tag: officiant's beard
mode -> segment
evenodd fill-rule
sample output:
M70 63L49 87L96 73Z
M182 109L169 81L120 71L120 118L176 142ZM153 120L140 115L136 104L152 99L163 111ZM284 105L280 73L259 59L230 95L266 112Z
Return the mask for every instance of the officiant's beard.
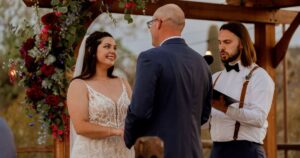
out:
M225 63L229 63L237 60L239 57L241 53L242 52L238 50L236 53L230 56L226 59L222 59L221 57L221 61L225 64Z

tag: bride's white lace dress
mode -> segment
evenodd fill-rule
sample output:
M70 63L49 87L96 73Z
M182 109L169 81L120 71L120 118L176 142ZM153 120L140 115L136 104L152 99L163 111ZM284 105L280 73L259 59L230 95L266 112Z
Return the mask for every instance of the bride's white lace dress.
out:
M122 80L122 92L116 104L113 100L97 91L87 84L86 84L89 94L89 119L91 123L97 124L103 126L118 128L124 128L124 123L127 111L128 106L130 101L124 84ZM78 135L74 141L71 153L71 158L134 158L134 151L127 149L123 140L121 136L115 136L102 139L94 139L88 138L84 136Z

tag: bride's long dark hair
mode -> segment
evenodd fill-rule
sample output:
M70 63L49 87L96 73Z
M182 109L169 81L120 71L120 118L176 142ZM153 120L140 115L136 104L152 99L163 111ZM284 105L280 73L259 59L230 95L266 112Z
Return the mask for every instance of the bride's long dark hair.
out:
M114 38L112 36L112 35L107 32L103 32L95 31L87 38L86 42L84 58L82 69L82 71L80 75L74 78L75 79L79 78L80 79L88 79L94 76L96 72L97 54L97 49L99 44L101 44L103 38L108 37ZM117 77L113 75L114 67L114 65L107 70L107 76L110 78L115 78Z

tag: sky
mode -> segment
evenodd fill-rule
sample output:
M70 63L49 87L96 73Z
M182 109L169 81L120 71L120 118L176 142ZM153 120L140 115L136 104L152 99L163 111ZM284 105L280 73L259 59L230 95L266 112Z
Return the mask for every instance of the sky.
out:
M140 21L144 21L144 25L138 26L141 27L135 31L137 31L137 35L133 37L127 37L121 32L128 27L132 27L124 21L119 24L118 23L116 27L106 30L110 32L117 38L121 37L124 44L125 43L127 48L137 54L144 50L154 47L151 44L151 38L150 33L147 29L146 25L146 21L153 19L151 16L134 16L134 20ZM203 55L207 50L207 39L209 27L212 25L218 25L218 29L224 22L216 21L198 20L194 20L188 19L186 21L186 25L181 36L186 40L188 45L198 52ZM290 42L289 47L300 47L300 27L298 27ZM253 42L254 40L254 24L245 24L250 34ZM278 41L282 35L282 25L277 25L276 28L276 41ZM201 0L201 2L218 3L225 4L224 0ZM290 9L293 10L300 11L300 7ZM115 16L119 16L116 13ZM124 29L124 24L126 26Z

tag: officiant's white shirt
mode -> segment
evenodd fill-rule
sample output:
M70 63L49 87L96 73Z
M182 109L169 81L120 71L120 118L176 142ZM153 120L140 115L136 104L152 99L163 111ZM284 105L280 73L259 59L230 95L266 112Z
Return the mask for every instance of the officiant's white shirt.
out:
M271 107L274 91L274 82L264 69L258 67L253 73L248 85L244 102L245 103L243 108L239 109L239 103L235 103L230 105L226 113L226 114L213 108L211 114L212 116L210 121L211 127L210 131L212 140L216 142L232 141L233 139L235 124L238 120L241 124L238 135L238 140L246 140L262 144L265 137L268 125L267 118L269 112ZM221 74L214 87L217 90L237 100L240 100L241 90L246 76L256 64L252 64L250 67L246 67L242 66L240 62L238 62L240 70L239 72L232 70L228 72L224 69L223 71L218 72L213 75L213 82L217 77L221 72Z

